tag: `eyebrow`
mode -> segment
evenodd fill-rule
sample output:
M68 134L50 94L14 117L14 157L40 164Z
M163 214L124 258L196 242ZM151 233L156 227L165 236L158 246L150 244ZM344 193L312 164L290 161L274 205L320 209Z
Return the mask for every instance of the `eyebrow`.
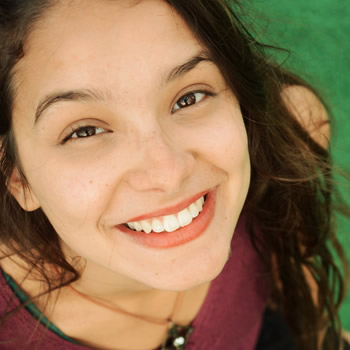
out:
M35 116L35 124L40 117L48 108L57 103L63 101L104 101L108 100L108 94L98 90L86 89L78 89L80 90L61 91L56 91L45 96L38 105L36 109Z
M213 61L205 51L201 51L201 52L192 57L184 63L172 69L168 74L165 79L165 83L170 83L170 82L179 78L195 68L200 63L204 61L210 62L214 62Z
M35 125L38 120L44 113L48 109L55 104L64 101L105 101L109 100L111 95L108 91L104 91L92 89L76 89L78 90L60 91L55 91L45 96L39 103L36 109L35 116ZM213 61L206 52L202 51L193 56L185 62L175 67L162 79L162 83L168 84L173 81L178 79L192 70L199 65L202 61L213 62Z

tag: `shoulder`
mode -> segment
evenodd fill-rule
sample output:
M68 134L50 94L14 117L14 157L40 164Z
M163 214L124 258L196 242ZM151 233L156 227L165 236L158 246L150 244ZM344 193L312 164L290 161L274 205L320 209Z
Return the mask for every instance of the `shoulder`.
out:
M297 85L290 85L284 87L281 93L282 100L292 114L315 141L325 148L327 148L330 140L330 127L328 115L325 107L317 96L309 89L303 86Z

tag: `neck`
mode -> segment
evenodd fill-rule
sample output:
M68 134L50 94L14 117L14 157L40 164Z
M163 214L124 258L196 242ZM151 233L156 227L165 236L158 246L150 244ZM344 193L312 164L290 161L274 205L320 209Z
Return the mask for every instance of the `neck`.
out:
M73 283L73 287L82 292L91 296L96 296L104 298L115 297L123 298L130 295L137 296L152 293L156 291L155 289L140 282L129 278L125 276L88 263L87 262L81 273L79 280Z

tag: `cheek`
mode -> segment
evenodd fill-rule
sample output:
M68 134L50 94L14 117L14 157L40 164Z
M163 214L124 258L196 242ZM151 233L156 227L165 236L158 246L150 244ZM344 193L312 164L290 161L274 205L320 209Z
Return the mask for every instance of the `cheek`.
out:
M62 166L58 167L54 166L53 162L48 162L46 166L41 167L40 170L32 171L29 175L28 180L35 195L48 218L57 231L64 231L78 228L83 226L89 221L96 220L98 214L98 210L102 205L101 200L103 191L100 189L106 187L104 178L100 178L99 182L96 181L97 176L85 171L80 171L67 167Z
M191 137L197 139L197 146L198 150L201 150L201 155L211 164L222 171L228 176L234 174L247 173L250 166L247 136L244 124L242 119L240 113L236 112L235 114L223 114L208 128L204 130L197 130L196 135Z
M245 202L250 183L251 168L246 129L240 112L236 111L235 113L229 114L223 114L221 119L217 120L217 125L208 132L206 136L206 152L207 162L215 168L215 173L220 175L223 178L225 186L225 194L226 200L229 204L226 209L229 213L230 218L234 212L233 219L235 220L238 216Z

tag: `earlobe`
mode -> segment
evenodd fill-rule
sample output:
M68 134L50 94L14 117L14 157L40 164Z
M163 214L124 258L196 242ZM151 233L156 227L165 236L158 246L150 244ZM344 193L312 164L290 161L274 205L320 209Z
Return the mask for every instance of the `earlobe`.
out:
M19 171L16 167L12 173L10 180L8 184L8 189L9 191L17 201L22 208L26 211L33 211L39 208L40 205L36 197L28 185L24 184L21 176Z

